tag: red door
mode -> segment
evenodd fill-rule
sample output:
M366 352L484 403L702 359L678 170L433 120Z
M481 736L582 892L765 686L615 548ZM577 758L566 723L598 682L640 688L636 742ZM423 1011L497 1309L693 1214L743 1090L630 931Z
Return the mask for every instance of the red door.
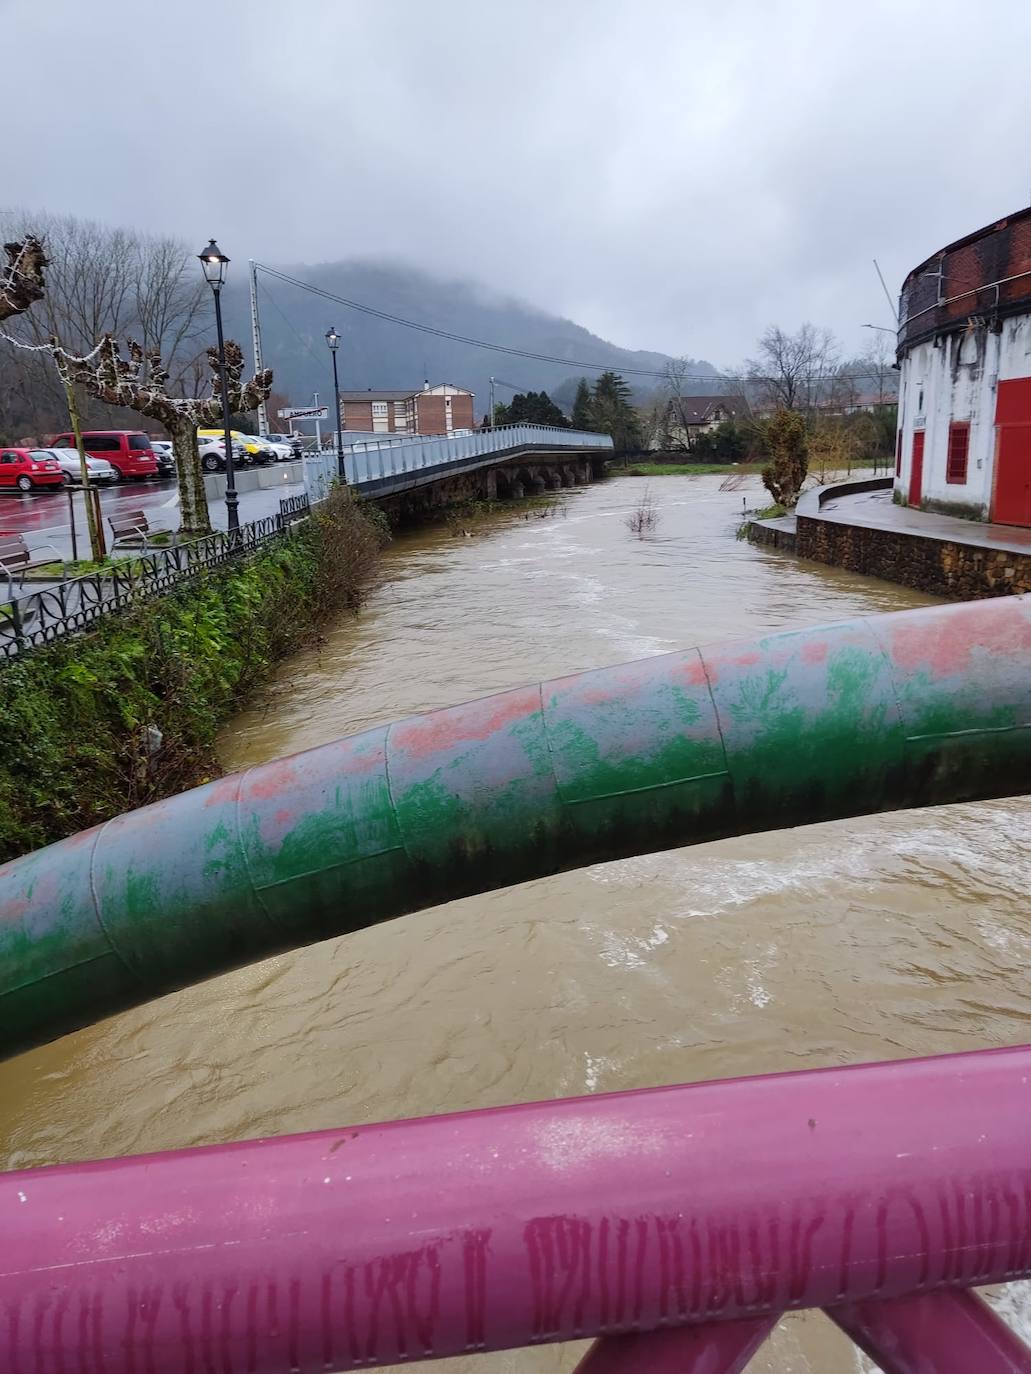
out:
M1031 378L999 382L996 412L997 441L992 519L999 523L1026 526L1031 526Z
M1005 524L1031 526L1031 425L1003 425L998 427L998 436L993 521Z
M915 507L919 507L922 497L922 479L925 435L924 430L914 432L912 445L911 466L908 495L908 504Z

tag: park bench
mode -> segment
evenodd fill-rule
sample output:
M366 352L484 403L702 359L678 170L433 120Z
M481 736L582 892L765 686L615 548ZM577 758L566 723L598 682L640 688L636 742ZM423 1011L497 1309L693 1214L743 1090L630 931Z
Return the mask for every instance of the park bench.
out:
M63 577L65 561L58 549L52 544L41 545L34 549L29 549L23 535L14 533L0 534L0 572L8 581L8 596L12 598L16 578L20 588L24 583L25 574L34 569L48 564L57 563L60 567L59 577ZM42 550L52 551L53 557L39 557Z
M155 529L151 526L143 509L137 509L108 517L112 535L112 549L121 543L139 542L145 550L152 534L164 534L169 531L162 529Z

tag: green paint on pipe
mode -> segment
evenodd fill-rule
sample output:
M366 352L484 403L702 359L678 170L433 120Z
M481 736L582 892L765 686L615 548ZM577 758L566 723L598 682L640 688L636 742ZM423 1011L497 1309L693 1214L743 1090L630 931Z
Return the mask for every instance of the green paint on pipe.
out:
M1031 788L1031 606L1021 597L891 615L669 655L557 680L397 723L235 776L126 815L0 868L0 1051L9 1055L122 1009L251 961L441 902L603 860L739 834L903 807L1020 794Z

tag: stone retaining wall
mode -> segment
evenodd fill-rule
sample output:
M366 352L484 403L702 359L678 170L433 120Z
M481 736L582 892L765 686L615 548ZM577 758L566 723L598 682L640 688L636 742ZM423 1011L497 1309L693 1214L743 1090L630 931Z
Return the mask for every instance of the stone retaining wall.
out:
M797 519L795 549L799 556L899 583L929 593L955 599L975 599L1031 591L1031 555L918 536L910 532L848 524L835 520L799 515Z
M748 536L749 542L773 547L788 552L796 553L796 530L784 527L781 523L774 521L754 520L749 523Z

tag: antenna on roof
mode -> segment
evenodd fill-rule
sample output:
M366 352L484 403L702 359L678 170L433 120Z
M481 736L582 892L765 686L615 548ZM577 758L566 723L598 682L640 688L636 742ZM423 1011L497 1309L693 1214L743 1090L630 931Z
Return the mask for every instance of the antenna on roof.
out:
M882 273L876 259L873 259L873 264L875 268L890 308L892 315L896 322L896 327L900 323L897 309L888 290Z

